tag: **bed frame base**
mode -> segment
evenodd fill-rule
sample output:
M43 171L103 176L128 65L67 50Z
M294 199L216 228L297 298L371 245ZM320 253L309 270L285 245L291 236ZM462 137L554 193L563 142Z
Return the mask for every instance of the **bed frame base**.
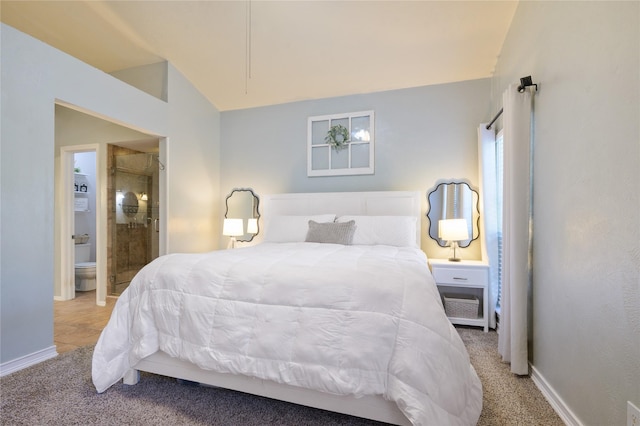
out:
M403 426L412 426L409 421L398 408L396 404L385 399L381 396L366 396L359 398L335 395L307 389L239 375L218 373L213 371L201 369L195 365L172 357L162 352L158 352L136 363L135 368L130 370L124 376L123 382L128 385L136 385L140 379L140 371L147 372L200 383L206 385L224 388L330 411Z

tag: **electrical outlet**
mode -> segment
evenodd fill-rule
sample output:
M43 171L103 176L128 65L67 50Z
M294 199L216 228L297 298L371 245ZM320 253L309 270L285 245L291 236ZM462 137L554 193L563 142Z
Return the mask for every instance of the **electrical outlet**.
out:
M640 426L640 409L634 405L634 404L629 401L627 401L627 426Z

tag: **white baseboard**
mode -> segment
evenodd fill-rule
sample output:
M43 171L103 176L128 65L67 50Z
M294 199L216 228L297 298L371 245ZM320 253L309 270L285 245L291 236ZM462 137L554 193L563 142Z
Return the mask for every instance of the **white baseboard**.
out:
M531 372L531 379L564 423L569 426L583 426L583 424L565 403L535 367L530 364Z
M58 355L55 345L50 347L16 359L0 364L0 377L7 375L31 366L55 357Z

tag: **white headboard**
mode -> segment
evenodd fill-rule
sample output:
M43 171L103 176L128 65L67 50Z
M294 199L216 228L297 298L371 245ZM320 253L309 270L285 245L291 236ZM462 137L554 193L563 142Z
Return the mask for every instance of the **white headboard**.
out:
M421 234L421 193L417 191L374 191L372 192L346 192L324 193L291 193L267 195L263 197L263 217L266 221L271 215L308 215L317 214L356 215L379 216L413 216L417 218L417 231L416 240L420 248Z

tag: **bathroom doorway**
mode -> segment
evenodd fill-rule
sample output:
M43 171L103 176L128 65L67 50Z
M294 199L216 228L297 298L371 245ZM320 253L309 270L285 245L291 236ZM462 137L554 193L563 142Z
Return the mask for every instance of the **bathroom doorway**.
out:
M72 238L74 242L74 266L75 272L74 287L75 291L91 291L96 290L96 238L97 232L96 207L96 189L97 171L96 150L74 153L74 229Z
M107 266L109 279L106 293L110 296L119 296L129 285L134 276L147 264L159 256L160 248L160 215L159 191L160 173L164 168L159 159L157 152L144 152L115 145L108 145L109 175L107 188L109 203L108 229L109 247Z
M85 291L96 290L103 282L97 271L99 267L99 240L98 224L100 220L100 202L97 196L100 180L97 157L98 145L92 144L62 147L60 153L60 177L59 181L60 233L58 239L60 243L59 257L60 295L55 299L61 301L74 299L77 291ZM96 295L96 303L101 304L98 297Z

